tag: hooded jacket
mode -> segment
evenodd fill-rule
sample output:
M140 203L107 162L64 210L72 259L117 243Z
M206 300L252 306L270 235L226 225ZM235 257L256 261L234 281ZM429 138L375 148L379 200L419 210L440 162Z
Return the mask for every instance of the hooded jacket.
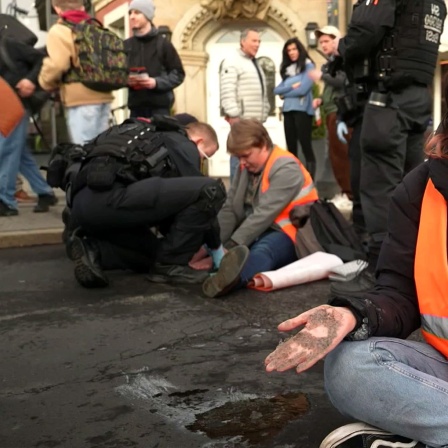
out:
M428 179L430 178L439 192L448 200L448 159L430 159L410 172L396 189L391 199L388 223L388 235L383 243L377 267L377 282L374 290L357 296L347 297L335 297L330 300L331 305L348 307L354 312L359 323L349 338L359 340L365 339L371 336L384 336L401 338L405 339L414 331L420 327L421 323L414 276L414 265L422 202Z
M185 74L181 60L174 46L159 33L157 28L152 27L151 31L145 35L141 36L133 36L125 41L125 47L128 54L129 67L144 67L149 76L155 78L157 86L153 89L147 89L135 90L129 87L128 106L130 109L138 107L159 108L169 108L173 105L174 99L173 89L179 86L184 80Z

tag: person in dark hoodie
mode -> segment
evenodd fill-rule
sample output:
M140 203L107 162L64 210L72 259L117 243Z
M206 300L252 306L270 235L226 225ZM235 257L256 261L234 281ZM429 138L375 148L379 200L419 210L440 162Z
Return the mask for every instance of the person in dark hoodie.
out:
M16 194L16 180L19 172L26 178L32 189L38 196L38 202L33 212L49 212L49 207L56 204L57 200L52 189L43 178L26 142L30 114L33 110L38 74L41 66L44 53L28 44L2 34L0 38L0 74L21 100L24 110L23 116L9 135L0 135L0 216L12 216L19 215ZM5 115L11 111L4 110ZM3 106L11 104L7 102Z
M162 36L152 22L155 11L153 0L132 0L129 5L129 11L130 23L134 36L125 41L126 50L128 54L130 71L128 105L132 117L143 117L150 118L153 114L170 115L170 110L174 102L173 89L179 86L184 80L185 74L181 60L174 46Z
M444 116L441 126L426 146L427 161L419 165L405 177L395 190L390 201L387 235L382 245L377 267L376 285L371 291L334 296L329 303L307 311L280 324L278 330L285 331L302 328L297 334L280 345L265 360L267 372L282 372L295 367L297 373L304 372L325 356L324 374L326 391L332 403L345 416L363 422L346 425L330 433L321 444L319 448L380 447L437 448L448 447L448 301L447 221L448 179L448 115ZM407 338L420 327L424 342ZM448 101L448 88L444 98Z

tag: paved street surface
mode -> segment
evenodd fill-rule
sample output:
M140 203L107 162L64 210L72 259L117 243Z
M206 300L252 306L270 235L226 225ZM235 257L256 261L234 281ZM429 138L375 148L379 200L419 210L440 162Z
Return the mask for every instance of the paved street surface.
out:
M0 250L0 320L2 364L0 398L0 448L58 447L71 448L117 448L130 447L153 448L230 448L237 447L316 448L328 432L347 422L332 408L323 391L322 362L304 374L266 374L263 367L263 359L286 335L277 333L276 325L286 318L326 301L329 291L329 282L321 282L267 294L244 290L225 300L203 299L199 287L179 287L149 284L142 276L125 273L112 273L110 289L86 290L77 285L62 246L52 246Z

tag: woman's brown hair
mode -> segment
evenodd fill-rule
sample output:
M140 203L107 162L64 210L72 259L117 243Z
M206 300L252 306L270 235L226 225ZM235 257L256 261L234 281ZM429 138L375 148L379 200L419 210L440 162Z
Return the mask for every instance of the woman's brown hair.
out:
M448 158L448 113L445 113L439 127L436 132L429 137L425 146L425 152L428 157L435 158ZM448 74L446 74L443 79L444 91L444 97L445 103L448 107Z
M227 151L233 155L237 155L246 150L254 147L262 149L265 145L270 150L273 146L272 141L267 131L260 121L253 119L242 119L232 124L227 141Z

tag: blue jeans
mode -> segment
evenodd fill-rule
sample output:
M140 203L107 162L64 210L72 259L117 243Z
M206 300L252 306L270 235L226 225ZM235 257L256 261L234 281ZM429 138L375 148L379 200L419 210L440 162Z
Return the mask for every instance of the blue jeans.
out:
M420 342L382 337L375 337L365 341L353 342L343 342L325 358L325 385L327 393L334 406L344 415L359 420L388 431L423 443L432 448L448 447L448 360L428 344Z
M291 239L282 231L269 230L261 235L250 247L250 253L241 273L241 282L240 287L244 287L257 273L278 269L287 265L297 260L295 247Z
M99 134L107 130L109 126L110 110L110 103L103 103L101 104L92 104L70 107L66 108L67 116L67 122L71 139L73 143L82 145L93 139Z
M29 119L29 116L26 114L11 134L5 138L0 133L0 200L8 206L17 209L17 203L14 196L16 189L16 180L19 172L26 178L34 192L39 195L48 194L53 194L52 188L48 185L40 172L35 160L31 154L26 142Z

